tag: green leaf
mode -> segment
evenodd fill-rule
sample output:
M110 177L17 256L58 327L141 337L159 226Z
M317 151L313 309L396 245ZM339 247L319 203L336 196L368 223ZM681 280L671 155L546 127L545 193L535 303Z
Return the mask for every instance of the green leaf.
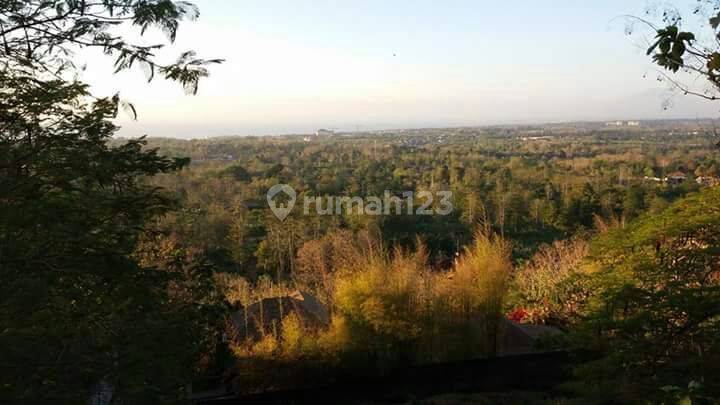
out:
M677 37L677 38L679 41L683 41L690 42L695 40L695 36L693 33L689 32L681 32Z
M707 64L707 68L711 71L718 70L720 70L720 53L714 52L716 53L711 54Z
M646 55L650 55L657 47L662 40L663 39L658 39L657 41L650 46L647 50Z
M677 41L673 43L672 52L671 52L675 61L675 62L682 63L681 57L683 56L686 50L686 47L684 43L679 41Z
M709 22L713 29L717 29L720 24L720 14L718 14L718 15L709 19Z
M662 39L659 46L660 50L663 54L667 54L670 51L672 42L671 41L671 40L670 40L666 38Z

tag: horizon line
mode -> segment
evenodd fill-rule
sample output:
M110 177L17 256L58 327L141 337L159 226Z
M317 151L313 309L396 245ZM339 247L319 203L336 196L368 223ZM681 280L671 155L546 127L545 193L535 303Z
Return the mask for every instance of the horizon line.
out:
M706 117L697 117L693 118L656 118L642 119L632 118L597 120L542 121L515 122L492 124L464 125L440 125L397 127L389 127L361 130L362 129L348 130L344 130L337 127L318 127L318 130L326 130L335 132L337 134L350 134L375 133L393 131L444 129L472 129L503 128L517 126L531 127L536 126L580 124L594 124L624 121L650 122L713 121L720 119L720 117L716 118ZM283 133L247 134L232 134L197 137L193 136L188 137L156 136L146 134L137 136L113 136L114 139L135 139L143 137L150 139L169 139L189 141L198 140L207 140L229 138L249 138L306 136L314 135L314 132L285 132Z

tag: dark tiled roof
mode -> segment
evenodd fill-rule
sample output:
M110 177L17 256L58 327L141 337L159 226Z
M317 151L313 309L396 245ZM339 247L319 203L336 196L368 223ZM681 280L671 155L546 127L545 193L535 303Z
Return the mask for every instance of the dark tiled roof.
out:
M273 298L267 298L242 308L231 315L232 325L235 331L235 337L239 340L260 340L264 334L282 333L281 328L282 320L290 314L296 314L305 328L316 329L329 325L329 316L325 307L315 298L308 294L297 291L289 295Z

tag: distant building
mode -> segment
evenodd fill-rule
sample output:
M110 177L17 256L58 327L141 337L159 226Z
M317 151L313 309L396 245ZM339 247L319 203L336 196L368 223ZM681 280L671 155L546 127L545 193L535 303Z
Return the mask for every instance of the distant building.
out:
M632 127L638 127L642 124L638 121L609 121L611 122L606 122L605 125L609 127L621 127L625 126Z
M326 129L320 129L316 131L315 136L331 136L335 135L335 131Z
M284 318L295 313L303 328L316 331L326 327L330 324L330 315L325 306L316 298L310 294L299 291L295 291L290 294L264 299L241 308L229 316L230 339L238 342L251 341L258 342L267 334L282 326Z
M687 175L682 172L678 171L671 173L665 178L666 182L670 184L680 184L686 181L687 177Z

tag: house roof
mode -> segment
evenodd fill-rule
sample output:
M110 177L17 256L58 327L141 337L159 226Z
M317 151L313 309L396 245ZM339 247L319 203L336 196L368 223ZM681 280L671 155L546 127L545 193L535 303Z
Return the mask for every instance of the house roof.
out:
M242 308L231 315L231 321L237 340L260 340L264 334L277 332L281 333L282 319L291 314L296 314L304 326L308 328L319 328L329 325L330 320L327 309L312 295L300 291L296 291L286 296L267 298Z
M687 177L685 173L679 171L675 171L675 172L669 174L668 177L671 178L685 178Z
M563 332L556 328L550 326L544 325L524 324L508 320L504 320L504 338L501 345L501 352L506 354L519 353L527 353L537 351L537 344L541 338L562 335Z

